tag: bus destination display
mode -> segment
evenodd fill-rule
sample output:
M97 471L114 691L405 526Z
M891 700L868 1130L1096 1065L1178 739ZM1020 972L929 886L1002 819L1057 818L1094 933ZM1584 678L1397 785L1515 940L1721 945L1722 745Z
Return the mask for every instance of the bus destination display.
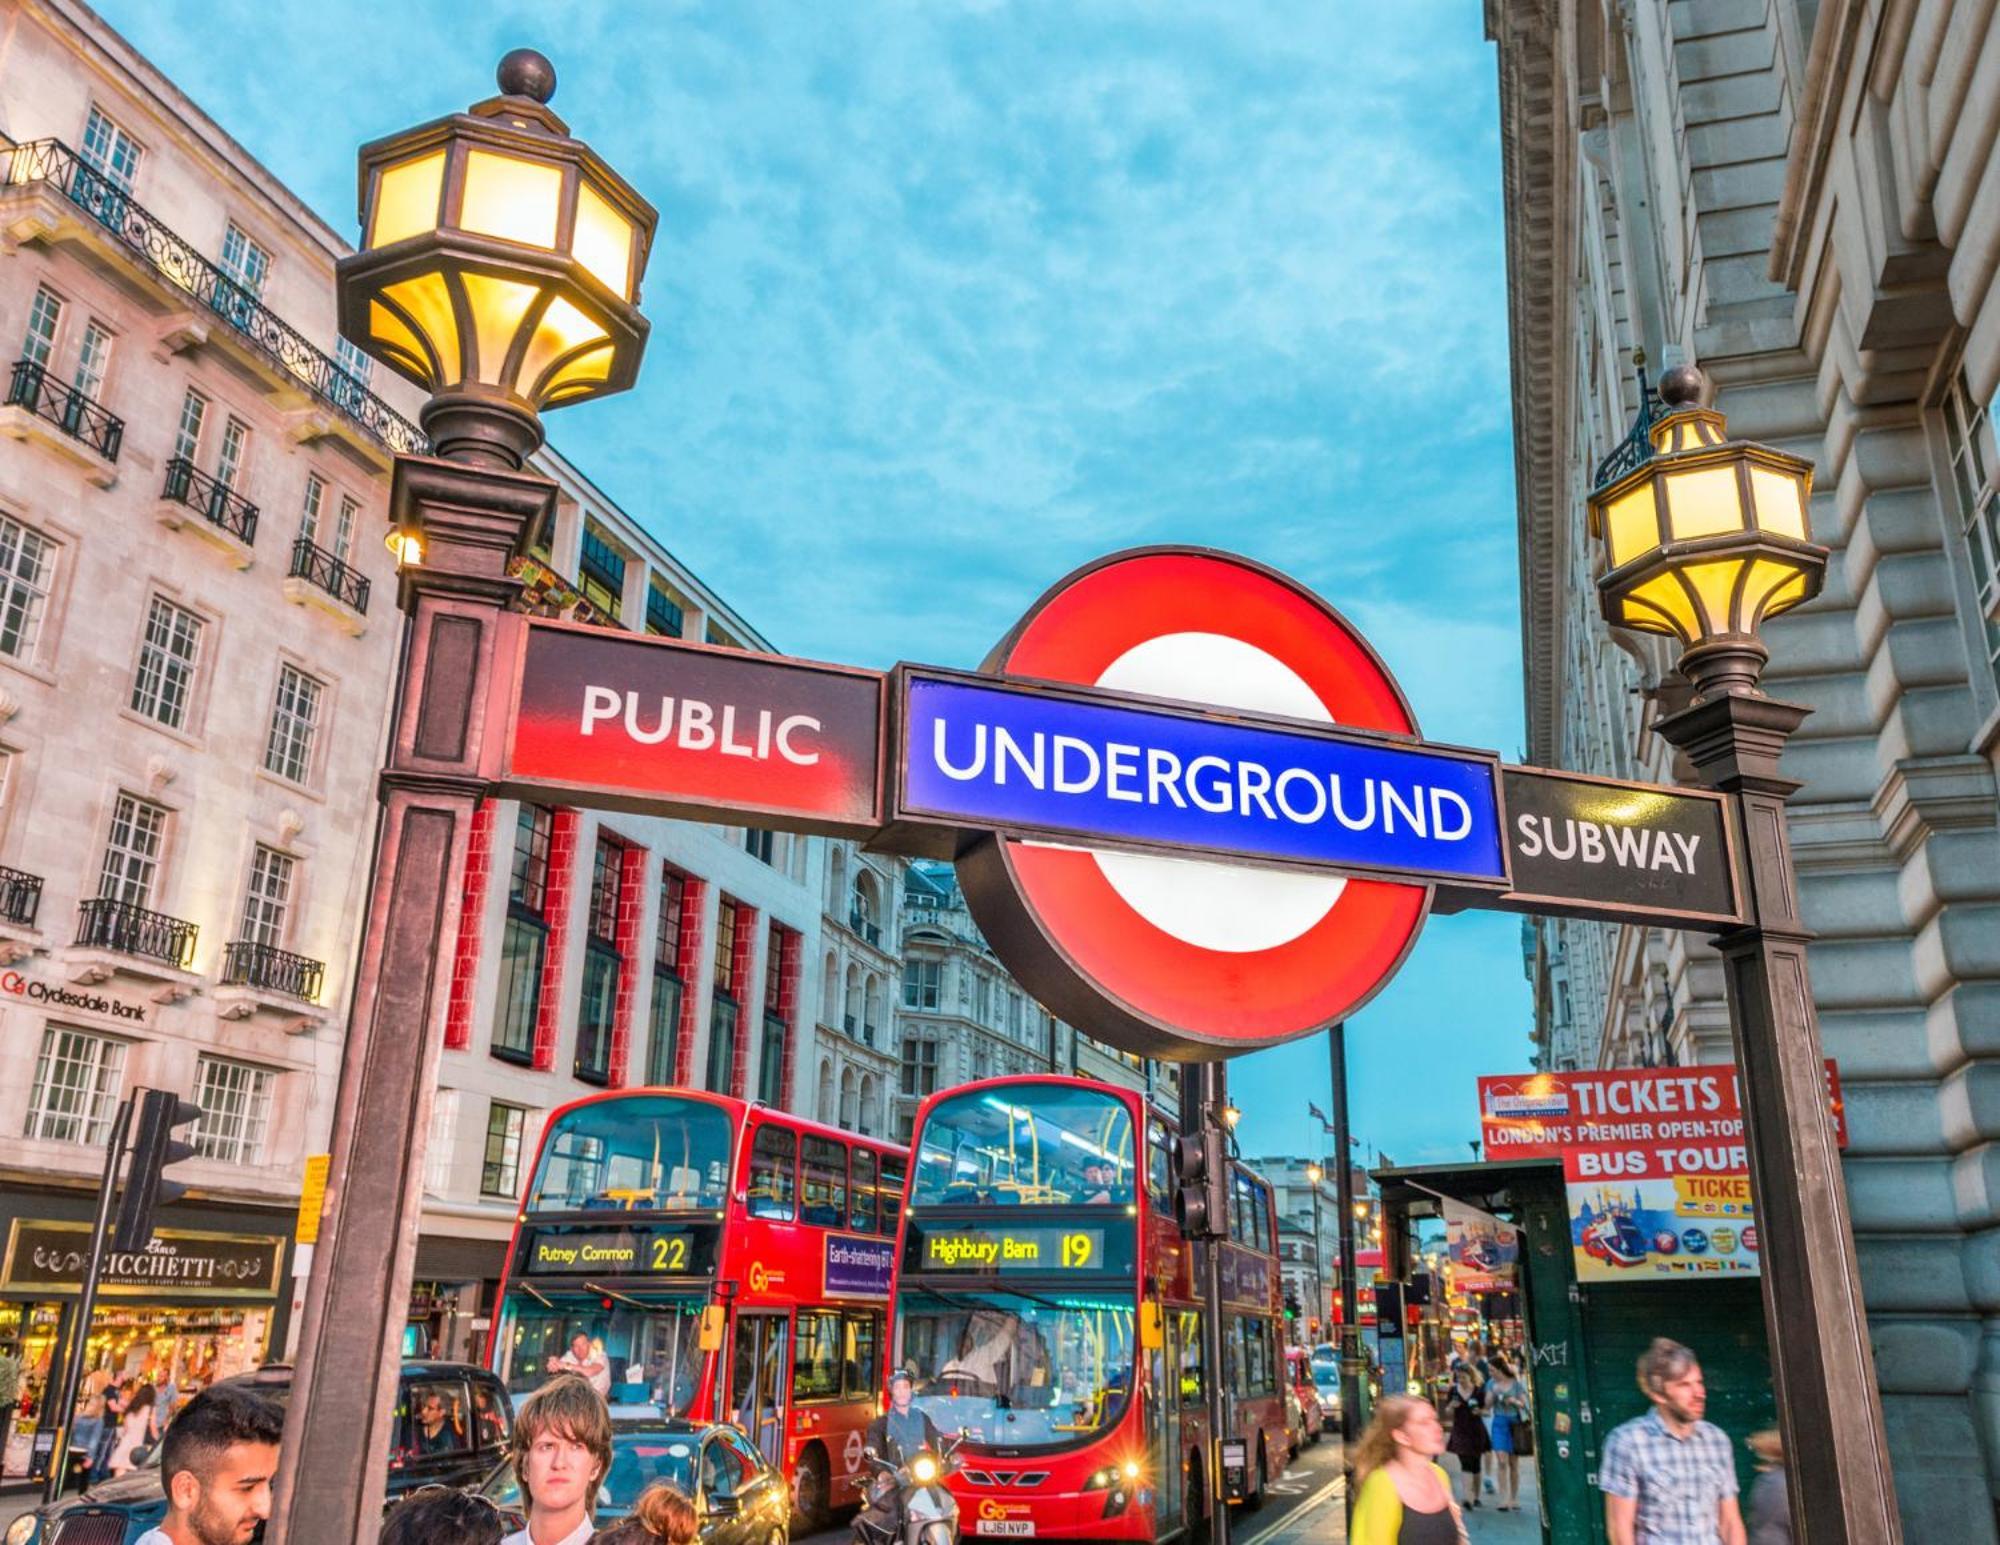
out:
M635 1227L622 1229L534 1230L523 1233L520 1269L531 1275L641 1275L681 1276L707 1273L713 1266L713 1240L699 1238L692 1229Z
M912 1271L941 1271L977 1275L1098 1273L1131 1271L1131 1241L1128 1230L1115 1234L1101 1225L1052 1223L1015 1226L971 1226L910 1221L905 1268Z

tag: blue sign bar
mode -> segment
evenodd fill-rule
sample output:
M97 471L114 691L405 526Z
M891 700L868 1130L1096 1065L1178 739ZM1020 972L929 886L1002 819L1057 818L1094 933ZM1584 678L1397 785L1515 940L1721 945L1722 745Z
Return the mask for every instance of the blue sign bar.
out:
M1362 742L1295 730L1064 696L1045 688L906 675L901 815L1014 832L1179 848L1195 853L1260 857L1348 871L1504 885L1508 872L1501 839L1495 759L1416 744Z

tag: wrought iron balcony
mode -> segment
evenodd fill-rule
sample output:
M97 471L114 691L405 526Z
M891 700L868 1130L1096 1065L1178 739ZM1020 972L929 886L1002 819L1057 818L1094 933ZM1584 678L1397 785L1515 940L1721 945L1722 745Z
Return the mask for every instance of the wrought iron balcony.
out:
M82 442L109 461L116 461L122 444L124 421L81 391L52 377L41 363L24 358L15 362L6 400L7 405L17 405L62 430L68 436Z
M265 944L249 941L232 941L224 946L222 981L224 985L249 987L281 994L308 1002L317 1002L322 988L325 969L324 963Z
M163 497L193 510L209 522L249 545L254 543L259 513L258 506L198 469L185 457L174 457L167 464Z
M76 946L102 948L155 961L183 970L189 967L199 930L198 924L109 898L92 898L80 902Z
M31 928L35 925L43 883L43 877L0 866L0 922Z
M371 582L346 562L316 545L308 538L302 536L294 540L289 575L303 579L334 597L358 613L367 612Z
M74 149L53 138L19 143L3 153L10 161L0 187L42 183L57 188L76 206L143 259L169 284L207 307L281 369L391 452L425 452L429 447L421 431L269 309L254 294L215 265L106 176L89 166Z

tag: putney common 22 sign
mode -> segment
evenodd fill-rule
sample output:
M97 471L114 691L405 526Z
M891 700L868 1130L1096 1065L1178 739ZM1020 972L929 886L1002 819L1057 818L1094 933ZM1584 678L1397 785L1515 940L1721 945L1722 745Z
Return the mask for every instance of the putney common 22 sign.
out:
M1240 557L1207 550L1151 548L1111 555L1059 581L973 673L907 665L882 673L519 617L517 647L496 688L509 726L489 778L502 794L847 836L879 849L954 860L974 917L1005 964L1051 1010L1134 1052L1191 1059L1234 1055L1320 1029L1357 1009L1395 974L1430 911L1482 906L1722 930L1740 922L1733 833L1721 795L1503 765L1495 754L1422 740L1407 701L1372 650L1329 604L1286 577Z

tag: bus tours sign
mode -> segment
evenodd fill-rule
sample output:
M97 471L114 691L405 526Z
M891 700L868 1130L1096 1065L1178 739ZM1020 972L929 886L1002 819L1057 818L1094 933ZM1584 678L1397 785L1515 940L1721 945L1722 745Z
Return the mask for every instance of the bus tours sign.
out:
M1292 579L1244 558L1200 548L1146 548L1107 556L1065 577L1040 598L974 674L905 664L888 674L523 617L491 710L508 728L488 777L502 794L853 837L875 848L954 860L974 918L1007 967L1046 1007L1128 1051L1186 1059L1226 1057L1304 1035L1352 1014L1395 974L1431 910L1489 907L1722 930L1741 921L1734 832L1720 796L1501 765L1496 754L1422 741L1411 707L1376 654L1336 610Z

